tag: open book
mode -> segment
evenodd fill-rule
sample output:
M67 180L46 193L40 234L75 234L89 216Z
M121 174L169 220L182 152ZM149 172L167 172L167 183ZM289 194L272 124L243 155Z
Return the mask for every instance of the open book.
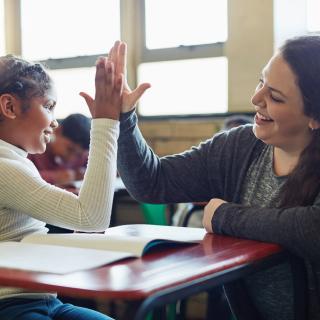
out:
M134 257L140 257L152 247L166 243L199 243L204 238L206 231L201 228L190 228L136 224L138 225L124 225L107 229L105 234L72 233L64 234L49 234L35 233L26 237L20 242L4 242L0 243L0 267L32 271L56 273L60 274L93 268L117 261L125 258Z

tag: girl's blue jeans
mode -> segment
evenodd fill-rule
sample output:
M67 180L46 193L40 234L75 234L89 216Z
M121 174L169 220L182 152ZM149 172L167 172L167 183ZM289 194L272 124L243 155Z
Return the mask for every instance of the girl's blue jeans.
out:
M0 319L3 320L111 320L112 318L93 310L75 306L71 304L64 304L59 299L52 297L47 297L40 299L12 298L0 300Z

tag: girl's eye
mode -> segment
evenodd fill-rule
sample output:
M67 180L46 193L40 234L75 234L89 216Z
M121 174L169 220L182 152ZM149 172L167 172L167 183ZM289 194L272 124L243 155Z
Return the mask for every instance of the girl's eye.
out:
M45 105L45 107L48 111L52 111L54 109L54 105L52 104L48 105Z

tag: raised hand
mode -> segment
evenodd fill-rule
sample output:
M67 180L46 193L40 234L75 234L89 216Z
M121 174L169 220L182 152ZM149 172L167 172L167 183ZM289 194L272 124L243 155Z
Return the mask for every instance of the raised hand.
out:
M82 92L80 94L85 100L89 108L92 118L106 118L118 120L119 118L122 104L123 84L123 74L121 73L116 74L115 67L113 62L101 56L97 61L96 65L95 88L95 97L94 99L86 93Z
M145 91L147 89L151 86L147 83L140 84L135 90L131 90L127 82L126 74L127 56L127 47L126 43L120 41L116 41L114 45L111 49L108 55L108 61L110 61L114 64L115 68L115 74L118 76L122 74L124 75L124 85L123 90L122 105L121 112L127 112L133 109L139 99Z

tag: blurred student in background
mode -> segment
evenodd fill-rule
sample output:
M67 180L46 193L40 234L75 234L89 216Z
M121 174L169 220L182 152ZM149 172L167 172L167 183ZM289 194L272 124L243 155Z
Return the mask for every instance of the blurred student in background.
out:
M248 124L252 124L253 122L253 117L245 115L231 115L233 116L228 116L225 120L222 129L223 131L232 129L233 128L243 125Z
M60 122L59 126L54 133L54 138L52 142L48 144L46 152L41 154L29 154L29 158L35 165L39 171L42 178L48 182L55 185L66 186L77 180L82 180L87 162L90 137L90 119L81 114L71 114Z

